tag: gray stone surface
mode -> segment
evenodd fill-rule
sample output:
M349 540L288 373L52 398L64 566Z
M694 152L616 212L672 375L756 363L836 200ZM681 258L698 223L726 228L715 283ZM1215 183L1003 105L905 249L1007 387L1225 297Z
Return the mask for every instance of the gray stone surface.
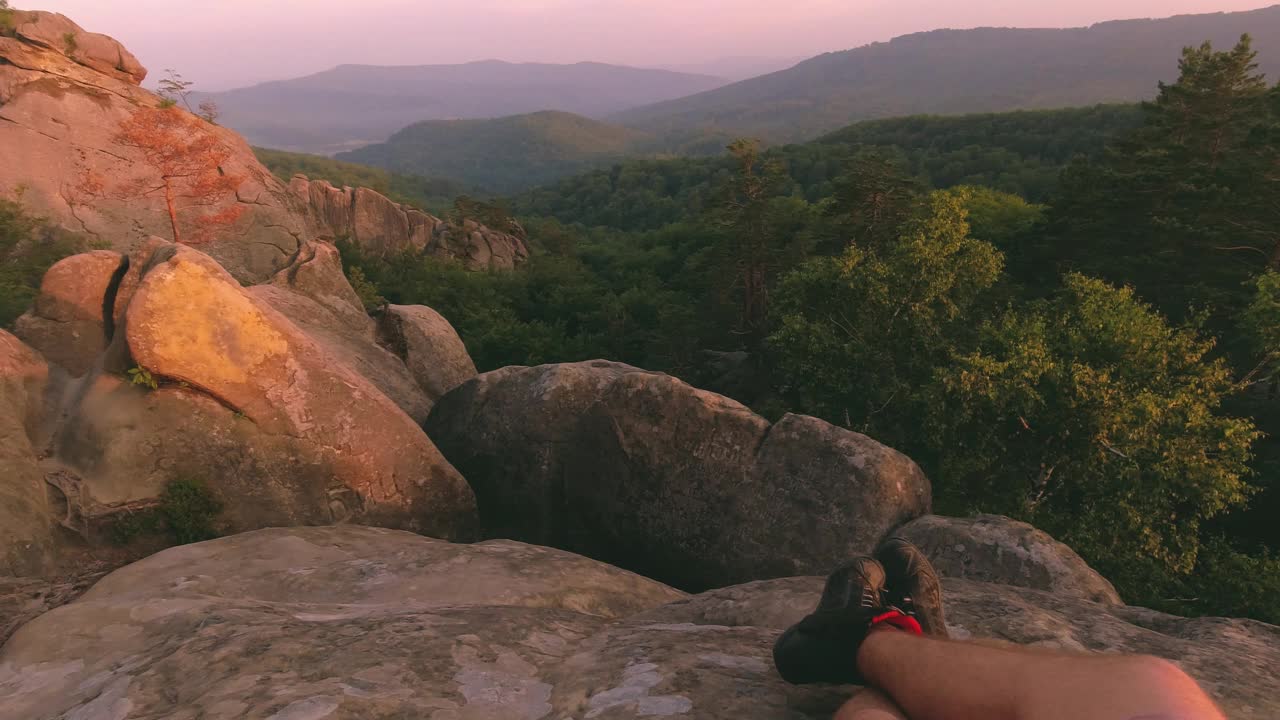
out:
M772 668L770 649L780 630L810 610L821 592L822 578L802 577L763 581L689 596L650 580L569 553L507 541L458 546L397 531L344 526L263 530L162 552L107 576L83 596L24 625L0 651L0 720L52 720L56 718L138 718L390 720L396 718L535 720L654 718L827 718L857 688L788 686ZM1274 720L1280 707L1280 628L1250 621L1177 618L1137 608L1107 606L1023 588L951 579L945 581L951 631L958 637L1080 651L1151 653L1178 662L1221 702L1231 720Z
M963 519L930 515L915 520L894 532L921 548L941 575L1030 588L1107 604L1121 604L1120 596L1109 581L1091 568L1069 547L1030 525L1001 516L985 515Z
M693 590L764 578L828 571L847 557L868 552L890 529L929 511L930 485L913 461L871 439L808 417L789 415L773 425L736 401L691 387L671 377L615 363L598 361L531 368L507 368L480 376L447 395L435 407L425 426L429 435L475 488L484 526L491 535L563 547Z

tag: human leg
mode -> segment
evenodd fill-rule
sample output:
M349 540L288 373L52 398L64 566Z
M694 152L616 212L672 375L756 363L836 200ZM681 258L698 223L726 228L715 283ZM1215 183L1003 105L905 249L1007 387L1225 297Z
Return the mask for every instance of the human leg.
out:
M884 691L913 720L1160 720L1223 720L1223 715L1192 679L1171 663L1151 657L1031 653L1012 648L997 648L912 635L890 630L876 630L865 639L857 655L857 667L869 684Z
M858 693L842 706L836 714L833 720L909 720L897 706L881 692L868 688Z

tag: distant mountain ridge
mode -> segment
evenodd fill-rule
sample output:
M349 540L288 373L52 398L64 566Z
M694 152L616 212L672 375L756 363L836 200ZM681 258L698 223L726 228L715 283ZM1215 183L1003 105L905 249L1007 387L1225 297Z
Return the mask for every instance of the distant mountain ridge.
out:
M1112 21L1085 28L1063 29L982 28L969 30L942 30L908 35L846 51L821 55L789 69L685 97L619 113L607 119L650 132L711 128L730 133L752 134L778 142L810 139L860 120L921 114L955 114L1066 107L1142 100L1153 96L1157 81L1177 78L1175 60L1183 47L1209 41L1220 47L1231 46L1245 33L1253 34L1263 70L1274 80L1280 73L1280 5L1253 11L1179 16L1165 19Z
M545 111L493 119L438 120L416 123L394 134L388 141L336 155L339 160L387 169L395 173L450 179L503 194L519 192L630 157L666 155L700 155L720 152L731 138L713 133L656 134L607 123L567 112Z
M252 144L280 149L329 154L385 140L396 131L415 123L428 120L490 118L554 109L597 118L633 107L698 93L725 84L725 80L709 76L587 62L565 65L490 60L454 65L393 66L343 65L309 76L216 93L195 93L193 101L214 100L221 110L221 123L244 135Z

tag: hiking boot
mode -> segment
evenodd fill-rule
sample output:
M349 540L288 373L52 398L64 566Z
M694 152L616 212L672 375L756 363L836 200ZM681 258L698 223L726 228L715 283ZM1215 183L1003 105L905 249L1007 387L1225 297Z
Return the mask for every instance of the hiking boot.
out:
M917 632L919 627L901 613L886 610L881 603L885 590L885 571L875 559L864 557L856 559L833 572L828 578L817 609L783 634L775 644L773 652L775 664L781 676L792 684L819 683L854 684L862 682L856 666L857 651L873 626L881 622ZM901 625L903 620L914 626L914 630Z
M946 626L940 581L932 565L922 551L913 544L900 537L892 537L882 542L875 552L875 558L884 569L886 590L884 606L896 608L916 619L925 635L947 638L948 634Z

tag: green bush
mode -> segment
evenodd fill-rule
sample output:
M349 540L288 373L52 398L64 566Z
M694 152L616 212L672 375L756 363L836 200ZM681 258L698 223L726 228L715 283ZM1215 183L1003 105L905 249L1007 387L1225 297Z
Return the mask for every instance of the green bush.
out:
M110 540L118 544L127 544L140 537L163 535L174 545L188 544L218 537L213 522L224 507L212 494L202 480L195 479L178 479L168 483L161 495L157 506L144 510L125 514L114 521L109 531Z
M373 313L387 304L387 300L379 294L377 285L368 279L361 267L350 267L347 273L349 281L367 312Z
M30 307L39 290L40 284L46 271L59 260L88 248L83 239L73 234L48 226L43 219L28 212L20 202L0 199L0 327L11 327L13 322Z

